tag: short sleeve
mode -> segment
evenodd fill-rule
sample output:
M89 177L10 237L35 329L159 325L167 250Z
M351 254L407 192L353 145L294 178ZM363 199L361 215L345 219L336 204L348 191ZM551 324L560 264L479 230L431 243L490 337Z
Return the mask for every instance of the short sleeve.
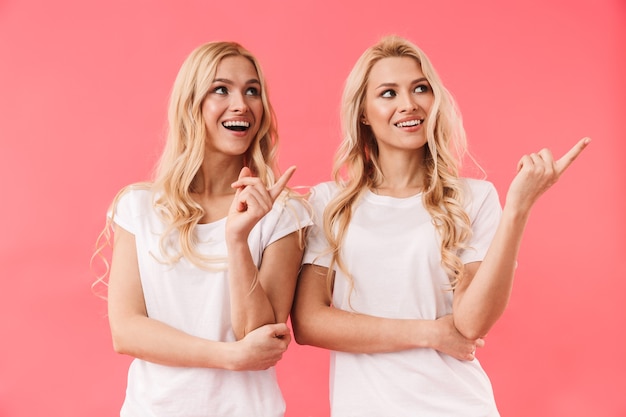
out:
M276 223L274 223L272 232L268 242L268 245L294 232L312 225L310 213L305 203L301 200L297 198L284 197L278 199L274 204L272 211L277 217Z
M467 179L469 199L466 209L470 217L472 233L467 250L462 250L459 254L463 263L469 263L483 260L492 241L501 218L502 210L497 191L492 183L487 181Z
M108 217L112 218L114 223L121 227L132 234L136 234L135 227L136 223L135 219L137 210L136 204L137 196L137 191L130 189L122 193L118 200L114 205L111 211L108 212Z
M309 200L312 209L313 223L307 234L306 245L303 260L303 264L314 264L326 267L330 266L332 258L331 253L329 253L329 245L324 233L323 222L323 217L324 211L328 203L334 195L335 190L330 183L322 183L313 188Z

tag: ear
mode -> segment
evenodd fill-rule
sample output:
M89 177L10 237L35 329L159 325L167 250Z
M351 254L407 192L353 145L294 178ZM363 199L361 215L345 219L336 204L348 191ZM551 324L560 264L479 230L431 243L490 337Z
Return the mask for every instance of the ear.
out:
M365 125L369 125L369 123L365 115L361 115L360 122Z

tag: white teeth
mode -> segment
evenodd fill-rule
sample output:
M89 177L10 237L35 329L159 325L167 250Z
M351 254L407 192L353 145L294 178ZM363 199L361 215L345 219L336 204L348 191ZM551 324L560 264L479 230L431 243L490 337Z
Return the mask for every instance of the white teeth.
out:
M222 124L226 127L231 127L235 126L244 127L249 127L249 122L245 121L227 121Z
M409 120L411 121L407 121L401 122L396 124L397 127L407 127L419 125L422 123L422 120Z

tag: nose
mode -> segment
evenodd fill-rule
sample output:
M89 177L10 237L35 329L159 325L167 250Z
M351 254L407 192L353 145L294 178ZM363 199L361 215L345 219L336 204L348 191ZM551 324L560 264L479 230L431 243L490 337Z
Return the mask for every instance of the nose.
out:
M231 96L232 101L230 106L233 111L241 113L246 113L248 109L248 106L245 95L240 93L235 93L231 94Z
M409 112L411 112L417 110L418 106L417 102L411 94L404 94L402 97L400 104L400 112L404 113Z

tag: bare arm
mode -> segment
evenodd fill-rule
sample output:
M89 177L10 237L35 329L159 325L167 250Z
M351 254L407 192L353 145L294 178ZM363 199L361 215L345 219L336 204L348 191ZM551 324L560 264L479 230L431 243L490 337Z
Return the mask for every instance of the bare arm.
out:
M552 186L589 143L589 139L585 138L580 141L558 161L554 161L551 152L545 148L538 153L524 156L518 164L518 173L509 187L501 219L493 240L483 261L466 265L464 276L454 295L454 318L457 329L468 338L484 337L503 313L508 303L512 289L515 266L524 231L532 208L540 196Z
M471 360L476 346L481 346L485 343L481 340L469 340L461 336L455 327L451 315L437 320L418 320L390 319L348 312L332 307L326 283L326 268L305 263L302 268L296 291L296 295L292 312L292 322L295 338L298 343L339 351L359 353L372 353L391 352L417 348L433 348L462 360Z
M252 260L247 245L239 251L237 255L231 256L234 252L229 252L229 268L229 275L234 273L233 278L229 278L231 294L231 312L233 328L238 339L242 338L251 331L264 324L277 323L286 323L293 299L297 276L302 256L302 251L297 231L273 243L265 249L261 266L258 271ZM257 276L256 284L252 281Z
M116 225L112 262L109 280L108 303L108 313L114 348L117 352L129 355L152 362L170 366L218 368L234 370L252 370L265 369L273 365L279 360L286 349L290 339L289 329L283 324L262 327L240 341L231 343L212 341L190 335L147 316L138 266L135 239L133 235Z
M291 306L296 280L302 257L302 251L297 231L273 243L264 250L262 263L259 269L255 266L248 244L249 233L258 221L271 210L273 204L296 168L292 166L270 189L266 189L262 182L257 178L252 177L248 168L243 169L238 180L233 185L238 190L230 210L227 222L226 239L229 253L228 257L229 279L231 298L231 319L236 338L240 339L253 330L265 324L286 322Z

